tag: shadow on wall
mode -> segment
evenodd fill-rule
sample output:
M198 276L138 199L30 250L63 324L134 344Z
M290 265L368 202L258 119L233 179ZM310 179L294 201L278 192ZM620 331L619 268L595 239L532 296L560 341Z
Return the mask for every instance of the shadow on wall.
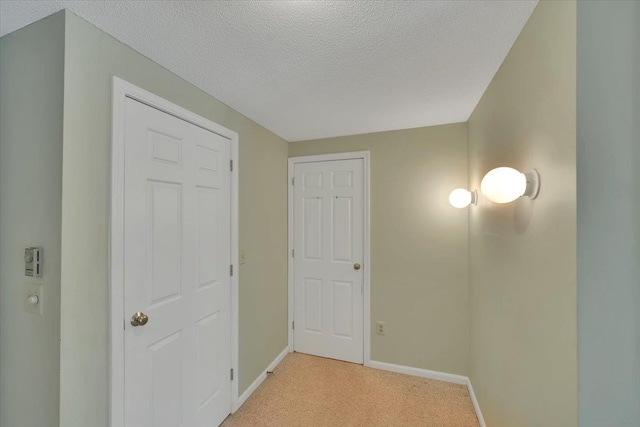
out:
M531 224L535 211L535 202L529 198L523 197L511 203L500 204L489 201L481 194L479 204L483 204L485 209L490 209L493 213L483 217L483 233L488 236L492 236L496 237L510 235L514 232L518 235L525 235Z
M535 204L533 200L526 198L522 198L524 199L518 201L513 212L513 222L516 233L519 235L525 234L531 223L534 213L535 208Z

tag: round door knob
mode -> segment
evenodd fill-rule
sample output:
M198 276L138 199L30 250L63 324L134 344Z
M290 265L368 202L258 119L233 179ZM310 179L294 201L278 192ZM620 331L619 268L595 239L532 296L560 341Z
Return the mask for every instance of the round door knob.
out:
M361 266L359 263L355 263L354 266L354 270L360 270Z
M143 326L147 324L148 320L148 316L141 312L137 312L132 316L131 321L131 325L135 327L138 326Z

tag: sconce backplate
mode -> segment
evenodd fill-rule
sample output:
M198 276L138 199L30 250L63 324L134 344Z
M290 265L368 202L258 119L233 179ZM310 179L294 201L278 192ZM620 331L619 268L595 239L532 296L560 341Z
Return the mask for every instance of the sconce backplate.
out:
M525 192L522 196L527 196L533 199L537 198L540 190L540 176L536 168L524 173L527 183Z

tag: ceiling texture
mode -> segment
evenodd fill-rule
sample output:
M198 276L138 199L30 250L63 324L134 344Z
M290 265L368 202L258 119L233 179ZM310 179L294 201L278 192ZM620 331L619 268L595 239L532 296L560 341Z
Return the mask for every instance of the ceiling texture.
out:
M462 122L467 120L535 7L538 1L243 1L20 1L0 0L0 35L4 35L64 8L72 12L287 140L293 141Z

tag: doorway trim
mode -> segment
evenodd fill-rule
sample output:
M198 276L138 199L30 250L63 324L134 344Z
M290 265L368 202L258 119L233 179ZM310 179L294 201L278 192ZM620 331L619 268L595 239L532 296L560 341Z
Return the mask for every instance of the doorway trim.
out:
M124 147L125 125L125 99L130 98L224 137L230 140L230 157L234 168L230 176L231 216L231 262L234 273L231 277L230 325L231 331L231 368L235 374L231 384L231 412L238 410L238 390L239 368L238 356L239 336L239 310L238 253L239 243L238 214L238 192L239 160L238 149L239 139L238 134L179 106L117 77L112 77L112 113L110 215L109 244L109 316L109 424L113 427L123 426L125 421L124 406L124 331L123 322L125 318L124 309Z
M294 247L294 191L293 186L294 168L296 164L301 163L362 159L364 164L363 175L364 195L363 199L364 207L364 246L363 257L364 267L363 334L363 366L370 366L371 358L370 352L371 330L370 295L371 262L370 257L370 151L365 151L338 153L293 157L288 158L288 327L288 344L289 352L294 352L294 336L293 332L294 310L294 265L292 256Z

